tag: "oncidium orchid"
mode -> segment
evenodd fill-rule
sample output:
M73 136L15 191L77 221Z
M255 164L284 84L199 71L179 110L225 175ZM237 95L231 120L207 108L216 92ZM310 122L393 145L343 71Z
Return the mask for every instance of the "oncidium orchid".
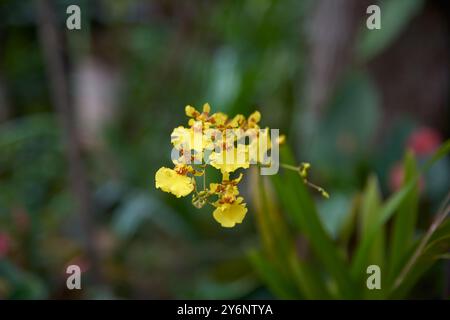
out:
M179 126L174 129L171 135L171 141L173 146L172 157L174 168L161 167L155 174L155 186L165 192L171 193L177 197L184 197L192 193L192 204L199 209L208 204L214 206L213 217L223 227L230 228L242 222L248 210L243 198L239 192L238 186L243 176L242 172L237 175L235 171L248 169L252 165L264 166L273 161L278 161L278 159L272 159L271 148L285 142L285 135L278 136L278 130L276 130L277 135L269 137L269 128L260 129L261 113L255 110L248 118L240 114L232 118L221 112L211 114L211 106L205 102L201 112L189 105L185 107L185 113L189 118L187 127ZM310 166L308 163L303 163L299 166L279 164L283 168L297 171L305 183L319 191L323 196L328 198L328 194L321 188L307 181L307 172ZM206 170L207 166L220 171L222 177L221 181L207 184L206 177ZM238 176L230 179L230 175ZM203 180L202 184L197 180Z

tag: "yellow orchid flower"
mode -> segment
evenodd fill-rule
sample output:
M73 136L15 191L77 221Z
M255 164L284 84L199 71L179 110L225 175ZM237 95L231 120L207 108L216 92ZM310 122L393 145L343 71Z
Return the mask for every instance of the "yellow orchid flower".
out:
M248 128L259 128L258 124L261 118L261 115L259 111L254 111L248 118Z
M271 143L270 134L270 128L266 128L261 130L249 129L245 132L250 138L250 144L248 145L249 161L254 162L263 163L265 159L264 158L272 147Z
M178 197L183 197L188 195L194 190L194 186L192 178L180 173L173 169L162 167L156 173L155 178L155 182L156 188L160 188L162 191L171 193Z
M191 128L187 128L180 126L174 129L171 135L171 141L175 148L179 149L183 149L187 151L194 150L200 153L203 149L203 142L204 136L202 130L202 124L200 121L196 121Z
M246 204L242 203L243 199L242 197L238 197L233 203L228 203L218 204L217 208L214 210L213 215L214 219L221 224L222 227L230 228L235 226L237 224L242 222L247 212Z
M245 118L242 114L238 114L226 125L231 128L237 128L241 126L244 123L246 119Z
M247 148L240 146L242 147L234 148L230 151L223 150L219 152L213 152L209 157L209 164L215 168L220 170L223 173L231 173L239 168L243 168L245 169L249 168L249 163L247 155Z
M228 118L229 117L225 114L221 112L217 112L219 113L213 113L215 114L211 115L211 122L218 127L220 127L224 126Z
M207 205L214 205L213 217L224 227L230 228L242 222L247 212L246 206L239 194L238 185L243 176L241 172L237 178L229 179L236 170L249 168L250 164L256 164L261 167L267 165L274 153L268 154L272 147L284 143L286 138L282 135L271 141L270 128L261 129L259 125L261 118L261 112L255 111L246 118L241 113L231 118L222 112L211 113L211 106L206 102L200 111L188 104L185 108L185 113L189 118L188 127L180 126L176 127L171 134L171 142L174 147L171 154L172 162L176 165L173 169L162 167L155 173L155 186L165 192L171 193L178 197L183 197L192 193L192 204L197 208L201 208ZM324 197L328 198L326 190L308 181L309 163L303 163L298 166L279 164L282 168L298 172L302 178L305 184L320 192ZM206 177L209 167L220 170L223 179L218 183L208 183ZM214 203L211 197L217 197Z

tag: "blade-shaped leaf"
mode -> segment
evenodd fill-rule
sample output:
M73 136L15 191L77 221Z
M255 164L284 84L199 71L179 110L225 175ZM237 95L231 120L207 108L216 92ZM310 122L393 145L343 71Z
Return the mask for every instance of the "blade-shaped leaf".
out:
M369 30L364 24L360 37L360 41L358 42L357 51L358 58L362 60L368 60L380 53L392 43L401 32L403 29L420 10L422 8L424 1L422 0L394 1L382 0L384 1L379 2L381 14L381 29L375 30Z
M434 263L450 250L450 219L447 218L433 234L422 252L412 265L409 271L398 285L393 288L389 297L397 299L404 298L408 292L417 282L424 273L431 268ZM413 255L420 243L418 240L417 245L409 252L408 257Z
M379 186L377 178L375 176L371 176L368 181L368 185L364 194L361 211L362 215L362 227L361 233L364 234L370 231L370 226L377 222L379 218L378 216L381 212L379 209L381 205L381 195L379 190ZM370 255L371 264L376 264L383 268L384 260L384 239L385 233L382 227L380 231L376 236L373 244L370 250Z
M417 213L419 196L418 184L416 183L403 202L394 218L393 227L390 245L390 252L388 270L388 279L392 280L391 276L394 274L393 270L399 266L401 257L410 249L412 244L417 217ZM418 174L416 162L412 152L408 152L404 161L404 180L403 185L407 184L415 178Z
M291 268L295 276L294 279L298 285L304 296L308 299L330 299L331 296L324 284L324 279L322 279L317 271L312 265L301 261L295 253L291 254L290 264Z
M283 178L283 182L286 186L283 190L285 194L284 198L290 203L286 209L301 232L305 235L309 242L315 255L323 264L328 273L330 274L336 283L340 296L344 298L351 298L355 297L355 293L354 286L344 259L342 253L336 244L334 243L326 232L321 222L313 201L298 173L294 172L285 172ZM292 155L286 147L281 150L283 160L286 159L288 163L293 163L293 159Z
M298 296L295 289L292 285L292 283L288 282L280 276L275 267L265 258L264 258L263 254L257 251L252 251L249 253L249 257L252 264L261 278L262 278L269 288L274 294L282 299L293 299L298 298Z
M383 212L380 210L381 204L381 194L380 194L378 181L375 176L370 176L368 180L366 188L363 195L361 207L361 216L360 239L362 239L371 231L371 227L380 219L380 214ZM373 241L367 252L367 264L366 268L356 269L352 270L352 276L359 285L365 297L370 298L379 298L384 293L377 290L368 290L365 283L364 278L367 277L366 271L367 265L377 265L383 270L385 255L385 228L382 226L379 231L374 237ZM385 279L382 276L382 281Z
M413 179L407 183L396 193L391 196L386 203L382 206L378 221L372 224L362 240L360 241L353 258L351 269L352 276L364 271L369 264L368 258L371 246L382 225L387 222L398 209L405 200L416 185L419 177L417 174ZM444 157L450 150L450 140L447 140L430 158L419 172L426 173L434 163Z
M289 277L289 269L285 267L288 263L288 257L291 250L290 248L292 241L287 230L287 227L284 222L275 203L274 197L268 198L268 193L267 182L254 171L252 171L252 185L257 186L252 189L253 201L255 205L255 215L264 250L274 264L277 268L279 273L283 274L284 276Z

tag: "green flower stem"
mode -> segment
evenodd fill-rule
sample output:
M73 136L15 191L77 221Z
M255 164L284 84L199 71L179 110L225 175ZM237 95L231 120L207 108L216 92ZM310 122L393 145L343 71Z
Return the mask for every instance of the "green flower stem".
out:
M300 167L301 166L296 166L280 163L280 167L284 168L285 169L296 171L299 171Z
M203 190L206 191L206 168L205 166L203 173Z
M323 188L316 185L310 182L306 179L304 179L305 184L306 184L310 187L318 191L324 197L328 199L329 198L329 194Z
M319 192L324 197L328 199L329 198L329 194L323 188L312 183L306 178L307 176L307 171L306 171L309 167L309 163L302 163L301 165L297 166L290 165L288 164L280 163L280 167L290 170L298 172L301 176L302 177L305 184Z

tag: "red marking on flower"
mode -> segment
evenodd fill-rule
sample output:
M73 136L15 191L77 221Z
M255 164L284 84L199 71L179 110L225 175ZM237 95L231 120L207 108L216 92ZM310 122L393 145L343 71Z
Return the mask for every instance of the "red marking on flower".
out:
M420 156L427 155L431 153L438 148L442 141L441 136L438 131L432 128L427 127L423 127L414 131L409 137L407 143L408 148L413 149L414 153Z

